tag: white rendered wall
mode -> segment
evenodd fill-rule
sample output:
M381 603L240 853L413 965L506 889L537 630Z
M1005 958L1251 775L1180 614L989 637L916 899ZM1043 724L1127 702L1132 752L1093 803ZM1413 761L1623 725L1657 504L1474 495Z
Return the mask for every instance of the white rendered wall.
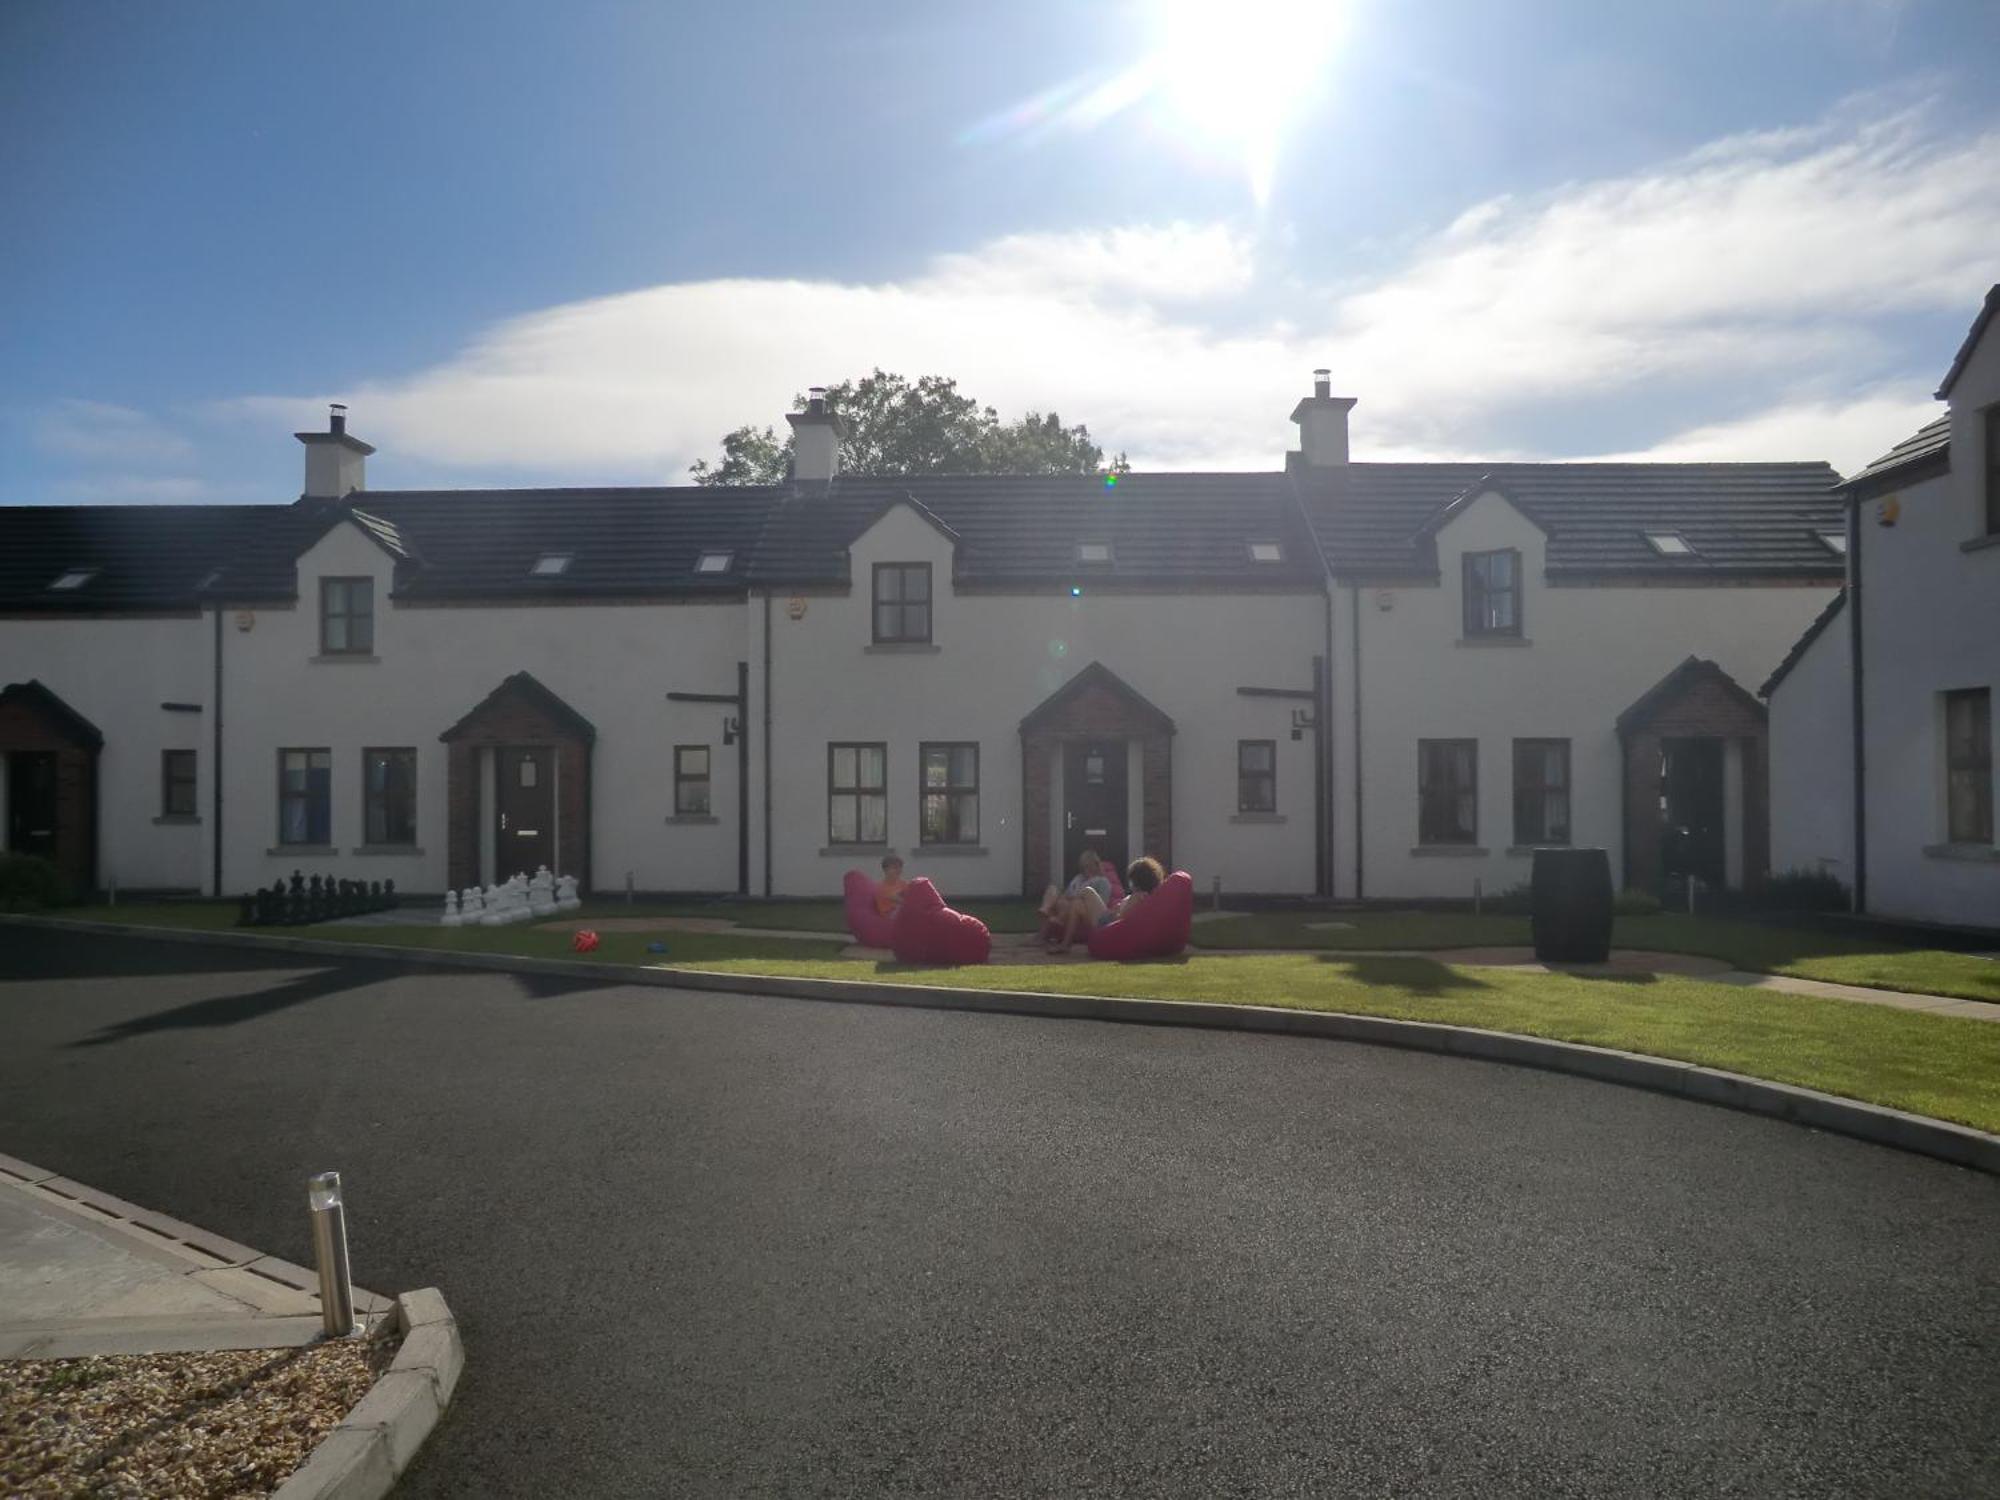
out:
M249 632L225 624L226 761L225 883L232 893L300 872L370 880L394 878L400 891L441 892L447 880L447 748L438 737L511 674L525 670L596 726L592 757L592 873L600 889L622 889L628 870L640 890L735 890L737 882L736 751L721 744L723 705L668 703L668 691L733 692L746 645L742 604L402 608L390 602L392 560L351 525L331 531L300 560L297 608L258 608ZM361 753L365 747L408 747L417 750L418 854L355 854L362 843ZM332 856L306 857L277 847L277 751L321 746L332 750ZM374 661L317 660L319 578L365 575L375 579ZM672 824L673 745L710 745L712 824Z
M1898 523L1890 529L1875 524L1876 503L1865 502L1861 523L1867 815L1868 909L1876 915L2000 927L2000 860L1991 849L1946 848L1941 696L1946 690L1985 687L2000 704L2000 546L1962 547L1982 538L1985 460L1980 412L2000 399L2000 334L1990 329L1952 391L1951 473L1902 491Z
M1753 692L1826 602L1832 587L1550 587L1544 580L1545 538L1503 497L1488 493L1457 514L1438 536L1441 582L1432 587L1363 588L1361 595L1365 888L1367 898L1467 898L1477 878L1487 894L1524 882L1531 872L1531 852L1513 852L1512 743L1515 738L1568 738L1571 743L1571 842L1609 850L1615 879L1623 876L1621 749L1615 730L1616 717L1689 655L1710 659ZM1418 852L1418 742L1426 737L1478 740L1478 854ZM1462 641L1462 554L1508 547L1521 551L1524 645ZM1338 894L1352 896L1352 737L1336 741ZM1348 598L1343 586L1336 616L1337 714L1352 715Z
M211 621L203 615L137 617L0 619L0 685L37 679L103 732L105 746L99 758L98 881L114 881L122 890L205 888L210 870L209 822L212 787ZM197 751L197 823L162 823L161 753L168 748ZM202 713L168 712L162 702L199 703Z
M1018 892L1022 877L1020 720L1084 666L1097 659L1177 722L1173 743L1173 862L1192 871L1203 890L1218 873L1230 892L1310 893L1313 888L1312 740L1289 738L1291 700L1241 698L1239 685L1308 688L1321 636L1318 595L1121 595L1087 589L1085 596L952 595L950 542L913 511L899 507L889 512L851 548L852 593L810 595L804 619L793 621L781 594L773 604L774 699L778 725L773 783L773 885L778 896L825 895L837 891L844 870L874 861L850 852L821 853L827 846L827 744L835 741L887 742L888 845L906 855L911 873L932 875L949 896ZM979 742L982 814L980 854L934 850L919 845L918 756L921 741ZM871 651L872 567L876 562L932 563L935 651ZM1276 740L1279 823L1237 822L1236 746L1239 737ZM1136 820L1129 831L1136 851L1143 832Z
M1769 743L1772 871L1826 871L1852 887L1852 714L1848 615L1843 611L1828 624L1782 681L1769 699Z

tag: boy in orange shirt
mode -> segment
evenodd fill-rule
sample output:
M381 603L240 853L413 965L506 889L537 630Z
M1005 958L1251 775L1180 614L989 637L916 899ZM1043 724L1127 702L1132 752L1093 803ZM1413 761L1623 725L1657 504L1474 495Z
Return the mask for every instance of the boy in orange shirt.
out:
M874 902L877 913L885 917L893 914L899 905L908 886L908 882L903 877L904 862L898 855L890 854L884 856L881 862L883 877L875 893Z

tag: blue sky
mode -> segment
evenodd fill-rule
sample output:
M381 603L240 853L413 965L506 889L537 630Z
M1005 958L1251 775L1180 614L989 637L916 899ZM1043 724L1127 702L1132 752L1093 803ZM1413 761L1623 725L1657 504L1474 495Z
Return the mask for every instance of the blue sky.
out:
M1006 413L1052 406L1148 468L1275 466L1314 364L1353 396L1356 457L1824 457L1849 470L1924 420L1930 393L2000 264L2000 7L1971 0L1691 0L1671 6L1476 0L1233 0L1222 28L1174 0L916 4L255 3L0 4L0 503L290 499L301 467L290 432L345 398L356 431L379 445L372 486L676 481L738 421L776 421L795 391L873 368L947 373Z

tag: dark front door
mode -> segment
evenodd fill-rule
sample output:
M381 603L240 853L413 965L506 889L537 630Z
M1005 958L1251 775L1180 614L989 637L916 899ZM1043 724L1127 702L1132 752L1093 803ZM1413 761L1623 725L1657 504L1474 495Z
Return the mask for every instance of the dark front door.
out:
M1691 875L1707 886L1720 889L1725 883L1725 814L1723 741L1718 738L1668 738L1662 741L1662 853L1664 874L1676 884Z
M1064 848L1063 880L1075 873L1078 857L1085 848L1094 849L1103 860L1122 872L1127 862L1127 752L1123 739L1072 741L1064 745Z
M549 747L502 747L495 751L497 832L495 882L504 882L517 873L532 875L544 864L553 869L555 844L553 771L555 754Z
M56 754L52 752L17 752L7 756L7 848L13 852L55 859L57 835L57 799Z

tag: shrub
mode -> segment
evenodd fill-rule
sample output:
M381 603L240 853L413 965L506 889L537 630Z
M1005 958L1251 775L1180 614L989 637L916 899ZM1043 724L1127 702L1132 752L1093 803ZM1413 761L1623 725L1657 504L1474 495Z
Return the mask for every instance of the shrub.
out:
M1661 900L1652 893L1641 889L1629 888L1618 893L1614 900L1614 914L1620 916L1648 916L1660 913L1663 908Z
M1849 890L1838 877L1825 870L1792 869L1770 876L1752 896L1752 903L1759 909L1782 912L1819 912L1848 910L1851 904Z
M1488 912L1501 915L1531 915L1533 909L1532 886L1526 882L1521 882L1486 899L1484 906Z
M39 856L0 853L0 911L27 911L62 905L65 898L62 882L53 862Z

